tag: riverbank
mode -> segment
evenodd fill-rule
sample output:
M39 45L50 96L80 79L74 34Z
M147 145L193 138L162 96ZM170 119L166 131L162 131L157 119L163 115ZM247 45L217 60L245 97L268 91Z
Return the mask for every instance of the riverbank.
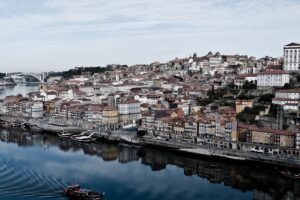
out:
M95 137L100 140L102 139L107 141L121 143L127 143L140 146L154 146L168 149L176 151L176 152L210 157L216 158L220 158L239 161L248 161L261 163L275 165L284 167L295 168L300 168L300 160L299 156L285 155L276 155L262 154L234 149L223 148L202 146L194 144L190 144L177 141L167 141L145 136L146 137L138 137L136 132L120 130L116 131L103 131L94 129L96 133ZM92 125L85 127L74 126L64 125L57 125L51 124L45 120L39 120L31 118L22 117L16 116L13 117L9 116L0 116L0 121L7 123L21 123L19 122L27 123L31 127L33 126L38 128L45 132L50 133L56 135L60 132L70 132L76 134L81 133L87 130L92 129Z
M246 152L235 149L224 149L213 147L209 147L196 145L192 144L176 143L172 142L149 138L140 138L140 145L145 146L154 146L169 149L176 152L180 153L189 154L197 156L204 156L214 158L219 158L241 162L251 162L264 164L277 166L281 167L292 168L300 169L300 158L297 157L287 156L261 154L250 152Z

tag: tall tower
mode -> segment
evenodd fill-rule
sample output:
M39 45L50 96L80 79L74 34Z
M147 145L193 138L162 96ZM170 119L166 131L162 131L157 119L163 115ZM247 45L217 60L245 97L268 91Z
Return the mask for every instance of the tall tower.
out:
M282 107L281 105L277 105L277 126L278 130L282 130L283 129L283 125L284 121L283 120L284 116L284 112Z

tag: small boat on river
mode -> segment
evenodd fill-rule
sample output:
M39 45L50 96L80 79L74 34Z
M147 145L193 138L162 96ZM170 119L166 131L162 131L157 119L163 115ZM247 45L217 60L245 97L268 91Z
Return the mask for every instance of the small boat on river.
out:
M104 196L104 193L99 193L91 190L83 189L80 188L80 185L72 185L65 188L63 192L65 196L67 196L69 200L102 200Z
M93 142L97 141L95 140L97 139L93 137L95 134L95 132L93 132L89 135L84 135L80 134L80 135L71 136L71 138L73 141L82 142L88 143Z
M72 139L70 138L74 135L71 133L66 133L62 132L64 133L57 133L59 138L66 139Z
M300 173L295 173L288 171L281 171L280 173L284 176L289 177L287 178L300 179Z
M39 127L34 125L35 126L31 126L30 129L31 131L36 132L40 132L38 133L43 132L43 129Z

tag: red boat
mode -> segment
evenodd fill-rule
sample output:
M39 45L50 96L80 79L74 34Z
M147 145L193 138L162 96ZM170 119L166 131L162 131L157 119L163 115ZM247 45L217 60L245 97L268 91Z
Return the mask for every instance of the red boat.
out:
M81 190L80 185L71 185L64 189L64 194L71 200L102 200L104 195L104 193L101 193L95 192L91 190L82 189Z

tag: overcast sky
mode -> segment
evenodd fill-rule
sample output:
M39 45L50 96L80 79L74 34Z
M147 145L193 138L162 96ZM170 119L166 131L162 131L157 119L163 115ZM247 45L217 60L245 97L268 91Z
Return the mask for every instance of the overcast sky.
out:
M76 66L95 66L116 63L124 64L147 63L158 61L164 62L177 57L186 57L196 51L199 55L205 54L209 51L219 51L224 54L246 54L261 57L267 55L277 57L282 55L282 47L289 42L300 42L300 0L294 0L0 0L0 71L4 72L13 71L46 71L53 70L57 71L72 68Z

